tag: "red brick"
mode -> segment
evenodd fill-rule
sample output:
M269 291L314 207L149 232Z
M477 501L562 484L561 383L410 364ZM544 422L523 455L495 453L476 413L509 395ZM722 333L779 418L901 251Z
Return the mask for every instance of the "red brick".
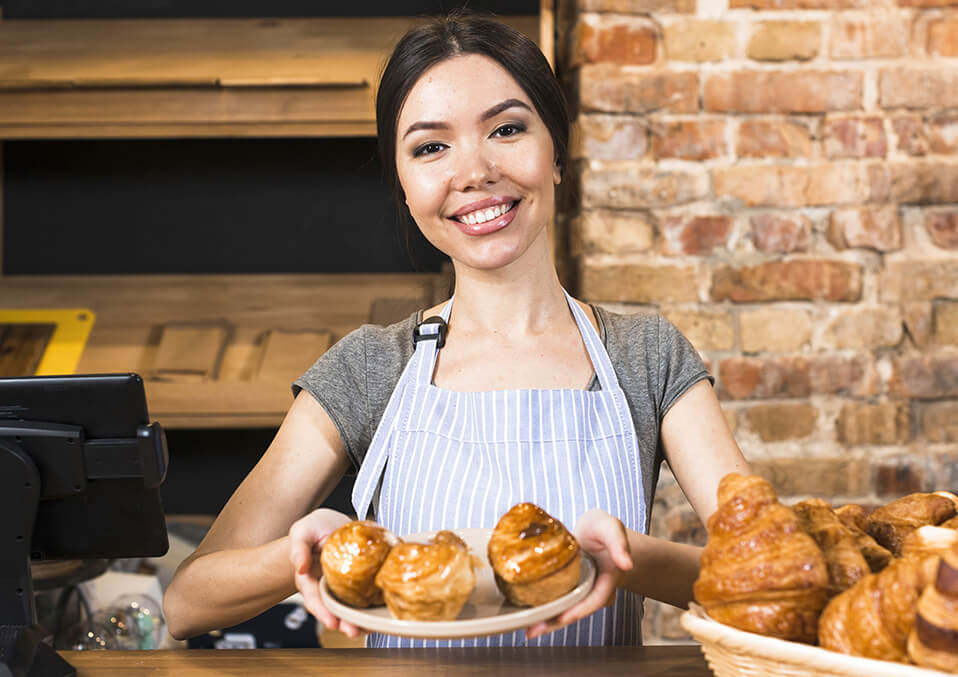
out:
M897 457L895 458L883 458L874 462L874 477L873 484L875 494L880 497L897 498L913 493L930 491L935 489L934 476L929 465L928 459L917 457Z
M879 104L884 108L905 108L914 109L958 107L958 69L899 67L879 71Z
M958 164L943 161L925 160L877 163L868 166L869 198L861 201L890 202L909 204L945 204L958 202Z
M698 301L698 275L697 268L693 266L671 266L652 264L630 264L599 265L586 261L580 265L580 289L584 297L590 300L602 302L659 303L686 303Z
M739 157L810 157L812 153L812 135L807 126L801 123L788 120L758 120L752 119L742 121L738 128L736 150Z
M868 206L838 209L832 212L828 230L828 239L837 249L852 248L868 248L883 252L902 249L902 228L897 205Z
M709 254L713 248L725 246L732 228L733 221L730 216L722 215L707 216L695 215L686 216L670 216L662 219L663 254L672 255L700 255Z
M655 237L655 227L647 213L625 210L584 210L578 214L573 223L573 240L579 248L572 255L589 254L614 254L618 256L647 251L652 248Z
M830 52L831 59L841 60L848 59L895 58L904 56L907 50L909 33L908 21L903 19L899 14L885 15L877 14L866 18L852 18L838 15L832 22Z
M694 13L696 9L696 0L577 0L578 9L583 12L604 12L628 14L674 13Z
M812 322L808 312L802 309L786 308L770 305L742 311L739 316L740 346L743 353L776 352L788 352L800 350L808 343L812 335Z
M958 302L950 301L939 301L934 304L932 320L934 341L938 344L943 345L947 345L958 346Z
M762 10L815 9L843 9L868 8L873 0L730 0L729 7L733 9L738 8L750 8Z
M915 346L920 348L926 346L930 343L932 331L931 310L931 302L918 302L902 304L902 313L905 330Z
M611 63L625 65L645 65L653 63L656 58L657 34L653 24L646 19L620 15L607 15L585 14L580 16L574 32L574 50L573 65L588 63Z
M574 128L572 151L573 157L600 160L638 160L643 158L648 148L648 124L645 120L632 116L597 114L581 114L578 119Z
M734 198L742 201L745 206L791 207L819 206L833 204L868 202L873 199L872 176L858 163L833 163L804 166L739 165L712 168L714 192L717 198ZM887 170L883 170L882 178L887 177Z
M897 0L897 5L904 7L935 7L958 6L958 0Z
M683 18L667 24L664 29L664 38L666 57L671 61L681 61L702 62L723 60L734 55L737 48L737 24L730 22L689 18Z
M784 21L767 21L756 25L747 49L747 56L752 59L766 61L810 60L817 56L820 48L822 29L820 24L812 22Z
M800 214L794 215L779 215L771 213L753 215L750 219L753 243L758 250L767 253L786 253L806 250L811 242L811 223L808 217Z
M930 120L928 124L928 134L931 151L935 153L950 154L958 154L958 114L953 113L945 115L938 116Z
M958 262L951 258L942 260L887 262L882 277L882 298L886 301L912 302L925 301L942 298L958 299Z
M845 158L884 157L888 151L883 118L871 116L865 117L827 116L825 122L825 154L830 159Z
M774 442L807 437L815 431L818 417L818 411L816 407L804 403L788 404L778 404L758 405L748 408L745 413L745 418L751 430L757 433L763 442Z
M843 406L836 421L836 429L838 441L848 445L900 445L906 443L911 437L908 404L900 402L884 402L877 404L850 403Z
M927 50L929 54L934 56L953 57L958 56L958 17L953 15L928 22L928 31Z
M725 120L701 120L699 121L680 121L656 124L652 129L652 150L657 159L670 158L693 160L702 160L729 155L725 137L726 125Z
M733 399L807 398L812 393L808 360L800 356L769 358L735 357L721 360L719 366L720 396Z
M954 249L958 248L958 210L952 210L948 211L938 211L926 213L924 224L933 242L940 247L950 249Z
M699 93L698 75L691 72L654 72L633 70L610 64L586 64L579 69L578 78L579 99L583 111L646 113L653 111L680 113L692 113L698 111Z
M922 399L958 398L958 351L951 349L942 349L938 352L902 356L897 359L894 374L889 385L891 393L897 397L906 397Z
M895 347L900 343L903 335L903 317L896 304L869 307L835 308L831 310L829 319L822 333L822 344L828 348L849 349L867 349Z
M860 265L839 261L811 260L770 261L759 265L736 268L724 265L713 272L711 296L712 301L730 300L739 302L798 300L857 301L861 298L862 284L862 270Z
M751 462L753 472L769 481L780 498L795 496L840 497L860 496L871 492L868 461L863 459L850 459L846 456L835 458L819 458L803 455L797 458L780 458L765 460L756 460Z
M930 442L958 442L958 401L945 401L925 404L921 414L922 427L925 435Z
M874 360L870 353L854 355L828 355L816 356L809 363L809 377L812 392L817 394L842 395L864 397L877 395L880 389L880 380Z
M762 71L753 70L709 75L705 81L704 100L704 110L719 112L762 113L817 113L846 110L856 110L862 107L863 79L861 73L841 71Z
M587 167L583 170L581 178L582 206L586 207L635 208L661 207L687 203L707 196L709 188L707 175L701 168L693 167L687 170L662 170L634 166Z
M912 156L923 156L928 152L929 147L924 128L924 123L921 117L917 115L899 115L891 118L892 127L897 138L897 149Z

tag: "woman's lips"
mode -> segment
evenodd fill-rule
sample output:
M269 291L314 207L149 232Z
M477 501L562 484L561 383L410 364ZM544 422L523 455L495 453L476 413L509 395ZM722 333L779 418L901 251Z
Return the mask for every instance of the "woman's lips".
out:
M466 235L477 236L487 235L498 231L506 227L512 222L519 207L519 201L516 201L509 211L497 217L483 223L471 224L464 223L454 218L447 219Z

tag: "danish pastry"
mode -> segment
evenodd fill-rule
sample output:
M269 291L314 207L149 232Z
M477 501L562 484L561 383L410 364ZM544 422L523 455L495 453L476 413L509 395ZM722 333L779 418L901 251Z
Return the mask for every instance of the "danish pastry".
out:
M382 526L370 521L351 521L332 533L321 548L320 561L327 586L334 596L343 602L355 607L364 608L383 604L382 591L374 584L375 577L390 551L400 541L397 537Z

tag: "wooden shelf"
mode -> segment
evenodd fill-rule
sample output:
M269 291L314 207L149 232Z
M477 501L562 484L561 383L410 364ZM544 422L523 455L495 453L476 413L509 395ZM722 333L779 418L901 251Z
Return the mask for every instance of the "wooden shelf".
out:
M329 344L367 321L397 321L414 307L424 307L444 298L449 279L439 274L359 274L351 275L45 276L0 276L0 297L5 308L89 308L97 317L77 368L78 373L138 372L145 377L151 417L168 428L265 427L278 426L292 401L290 386L294 374L304 372ZM164 337L172 328L222 328L222 345L205 372L191 364L181 373L159 364ZM286 337L279 350L295 345L320 346L315 350L264 361L272 338ZM392 307L392 317L382 313Z
M404 31L423 19L405 18L300 18L296 19L0 20L0 139L261 136L375 136L374 102L376 82L391 48ZM503 19L551 50L551 12L540 16L507 17ZM546 40L539 40L540 24L547 18Z

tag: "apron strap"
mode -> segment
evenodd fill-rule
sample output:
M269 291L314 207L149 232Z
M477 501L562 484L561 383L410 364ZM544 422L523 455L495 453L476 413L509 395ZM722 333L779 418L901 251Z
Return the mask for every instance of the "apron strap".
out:
M618 380L609 356L598 333L584 312L570 295L563 289L569 305L581 334L601 388L605 390L615 391L620 389Z

